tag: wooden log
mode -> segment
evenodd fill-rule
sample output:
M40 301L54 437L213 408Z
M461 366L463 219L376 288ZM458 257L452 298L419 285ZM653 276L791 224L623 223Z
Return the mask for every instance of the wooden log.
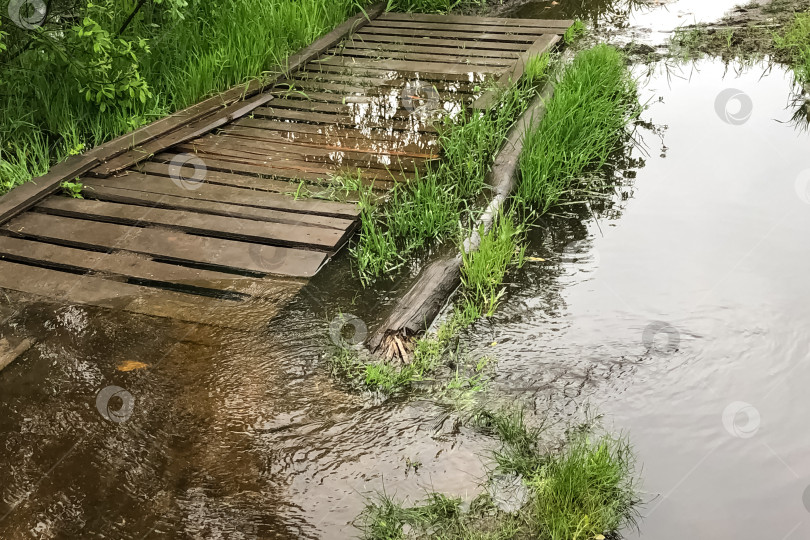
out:
M451 295L460 284L462 257L460 253L438 259L424 268L416 281L394 307L390 314L368 341L368 347L371 352L385 358L397 358L404 361L402 343L409 343L428 329ZM553 86L549 83L531 103L512 128L505 143L496 157L487 179L488 184L493 188L494 195L484 212L474 226L472 232L463 242L462 249L465 253L475 252L480 246L482 230L485 234L490 230L496 217L514 187L519 160L525 135L537 128L545 112L545 104L553 93Z

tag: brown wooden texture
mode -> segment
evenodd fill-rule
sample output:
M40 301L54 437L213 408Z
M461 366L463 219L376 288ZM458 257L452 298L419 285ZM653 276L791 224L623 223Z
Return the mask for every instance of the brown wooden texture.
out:
M327 256L323 252L257 244L251 244L229 240L191 235L183 232L154 228L129 226L29 212L15 218L2 228L18 236L39 239L73 247L101 250L124 250L182 264L204 265L214 269L238 274L245 272L259 275L276 273L299 277L311 277L319 268Z

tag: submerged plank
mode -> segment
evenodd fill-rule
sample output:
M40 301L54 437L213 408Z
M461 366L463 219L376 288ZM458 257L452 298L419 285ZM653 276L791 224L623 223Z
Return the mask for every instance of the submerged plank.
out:
M218 300L184 293L108 280L100 277L76 274L6 261L0 261L0 288L22 292L61 302L98 306L104 308L127 311L152 316L165 317L183 321L243 330L260 325L255 321L246 320L239 313L243 311L241 302L226 299Z
M109 253L92 251L8 236L0 236L0 259L77 272L88 272L172 284L203 288L235 290L235 286L252 280L249 278L221 272L159 262L132 253L122 252Z
M183 232L153 228L122 225L29 212L16 218L4 226L5 230L20 236L60 243L68 246L100 250L122 250L145 254L163 260L187 264L203 265L221 271L271 274L275 273L299 277L312 277L326 260L326 254L322 252L240 242L229 240L191 235Z

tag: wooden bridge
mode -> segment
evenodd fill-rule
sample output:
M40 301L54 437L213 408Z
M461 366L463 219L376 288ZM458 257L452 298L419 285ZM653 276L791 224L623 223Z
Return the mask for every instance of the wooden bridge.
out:
M528 59L553 48L572 21L508 19L387 13L379 5L343 24L291 58L285 74L274 79L238 87L55 166L49 174L0 197L0 287L73 303L91 304L199 322L227 321L227 311L251 296L268 294L263 277L276 274L300 280L314 275L347 242L358 221L358 210L352 203L293 196L304 186L313 193L328 188L336 176L351 176L381 192L410 179L416 170L440 157L434 121L438 115L458 112L462 106L487 109L494 104L491 82L507 83L520 77ZM61 180L81 180L83 200L58 194Z

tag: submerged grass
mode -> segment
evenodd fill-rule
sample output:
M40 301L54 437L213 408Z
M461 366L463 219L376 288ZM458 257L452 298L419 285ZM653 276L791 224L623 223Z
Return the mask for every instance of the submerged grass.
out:
M541 429L527 427L522 409L507 409L491 412L482 412L473 418L475 424L487 430L501 440L502 448L494 455L497 465L491 476L515 475L528 491L528 496L519 510L500 508L489 492L485 492L472 501L468 510L464 510L461 499L434 492L429 494L422 504L407 507L384 494L368 503L357 522L365 540L382 540L412 538L436 538L465 540L488 539L592 540L616 534L622 527L635 524L637 497L634 454L627 440L606 434L596 434L591 427L573 430L556 450L543 451L540 444Z

